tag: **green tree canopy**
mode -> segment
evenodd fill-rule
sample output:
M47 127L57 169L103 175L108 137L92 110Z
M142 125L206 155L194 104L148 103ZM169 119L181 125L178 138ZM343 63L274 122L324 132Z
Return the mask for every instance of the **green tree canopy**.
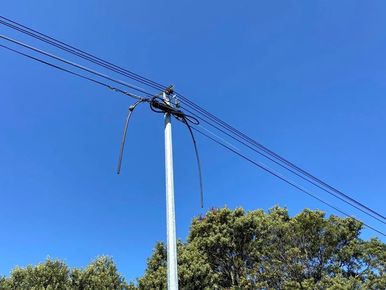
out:
M341 218L334 216L326 218L324 212L307 210L291 218L286 209L275 207L267 213L261 210L246 212L240 208L233 210L226 208L210 210L204 217L195 218L191 226L187 243L179 243L178 249L179 281L181 289L386 289L386 245L377 239L363 241L359 236L363 225L353 218ZM166 289L166 250L164 244L158 242L150 259L144 276L139 279L139 289Z
M4 290L89 290L93 289L104 290L110 290L134 289L126 283L123 278L118 272L113 260L109 257L102 256L94 261L84 269L74 269L70 270L62 261L49 259L42 263L35 266L28 266L25 268L15 268L11 273L10 278L0 278L0 289Z
M386 289L386 245L377 239L363 240L359 237L363 224L351 218L327 217L320 211L305 210L294 217L290 217L286 209L275 207L267 213L261 210L247 212L240 208L233 210L226 208L209 210L206 215L195 218L192 223L186 243L178 242L178 269L180 289L188 290L201 289L322 289L328 290L377 289ZM22 268L15 268L8 277L0 277L0 290L118 290L127 289L136 290L167 289L166 249L165 244L158 242L147 262L147 267L143 277L139 278L136 285L127 283L119 273L112 259L108 257L100 257L83 269L69 269L62 261L49 259L39 265Z

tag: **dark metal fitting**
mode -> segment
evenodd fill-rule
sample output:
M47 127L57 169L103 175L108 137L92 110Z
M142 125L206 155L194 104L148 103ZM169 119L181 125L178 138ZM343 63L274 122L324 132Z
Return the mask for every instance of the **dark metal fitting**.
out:
M168 95L173 94L174 90L173 89L173 85L169 86L169 87L165 89L165 93Z

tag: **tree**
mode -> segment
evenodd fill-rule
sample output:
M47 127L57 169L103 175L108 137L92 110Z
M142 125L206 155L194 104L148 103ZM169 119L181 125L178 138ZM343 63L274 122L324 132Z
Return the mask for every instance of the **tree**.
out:
M58 260L54 260L48 259L45 263L41 263L34 267L33 266L29 266L23 269L19 267L15 268L12 272L10 278L4 280L2 284L2 289L18 290L45 289L50 290L69 289L70 282L69 277L69 271L66 265L62 262Z
M177 245L179 280L179 287L182 289L211 289L208 287L215 285L215 280L213 280L215 276L205 258L198 249L189 245L190 244L184 245L180 240ZM158 242L156 245L152 255L150 259L148 259L146 272L143 277L139 279L138 288L143 290L154 289L166 289L167 285L166 276L167 276L166 253L166 247L164 243Z
M102 256L97 259L84 269L74 269L70 270L62 261L49 259L42 263L35 266L28 266L25 268L18 267L12 271L9 278L0 278L0 289L3 290L75 290L87 290L91 289L106 290L115 289L113 290L135 289L133 285L129 286L118 272L116 267L112 259L108 257Z
M122 289L128 289L128 285L126 284L124 279L118 272L113 260L109 257L102 256L94 261L83 270L76 269L72 270L71 275L71 283L72 289L87 290L99 289L99 290Z
M267 213L261 210L246 212L240 208L233 210L226 208L210 210L205 216L194 218L186 244L179 242L178 250L179 280L182 289L386 289L385 271L386 267L386 245L377 239L364 241L359 238L362 227L361 223L352 218L341 218L334 216L326 218L324 212L305 210L291 219L286 209L275 207ZM150 259L144 276L139 279L139 289L166 289L166 251L163 243L158 243Z
M291 218L286 209L275 207L266 213L262 210L246 211L240 208L233 210L227 208L213 209L193 220L186 243L179 241L177 246L179 283L180 289L188 290L209 289L320 289L327 290L386 289L386 245L377 239L363 240L359 238L363 224L352 218L340 218L333 215L327 218L323 212L306 210ZM49 259L43 263L37 265L14 269L9 277L0 277L0 290L88 290L92 289L105 290L136 290L166 289L167 261L165 244L158 242L147 262L147 268L143 277L139 278L137 285L127 284L110 257L99 257L83 269L69 269L62 261Z

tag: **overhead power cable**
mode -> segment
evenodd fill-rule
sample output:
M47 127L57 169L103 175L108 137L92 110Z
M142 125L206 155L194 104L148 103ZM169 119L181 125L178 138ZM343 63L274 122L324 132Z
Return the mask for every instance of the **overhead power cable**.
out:
M120 151L118 161L117 170L117 174L119 175L121 171L122 162L124 153L124 149L125 145L127 132L129 123L133 113L136 107L144 101L145 100L138 100L133 104L129 106L128 110L128 114L126 118L123 132L121 142Z
M57 56L55 55L34 47L14 39L8 37L0 34L0 38L33 51L41 54L64 63L72 66L87 72L103 78L121 85L125 86L129 88L145 94L149 96L152 96L153 94L147 92L143 89L127 83L123 81L115 79L109 76L81 65L76 63Z
M245 142L258 149L252 149L256 152L285 169L295 174L305 180L331 194L335 196L335 197L340 196L339 200L346 200L347 203L383 223L386 224L386 217L339 190L329 185L325 182L319 179L270 150L264 146L218 118L214 116L214 115L203 109L178 93L177 93L182 103L183 103L200 114L201 116L196 115L196 117L214 127L223 133L231 137L251 149L251 147L245 144ZM207 119L218 125L218 127L208 122ZM229 133L225 133L226 130L232 134L232 137ZM256 151L258 150L262 150L264 152Z
M232 147L225 143L215 139L215 138L203 132L197 128L193 127L193 130L204 136L219 145L235 154L240 157L256 166L295 188L304 193L333 209L336 211L361 223L368 228L386 237L385 233L361 221L330 203L327 202L321 199L311 192L292 181L288 179L282 175L261 162L257 162L254 160L241 153L239 149L232 146ZM211 134L217 136L212 131Z
M23 56L34 60L60 70L82 78L93 82L113 90L135 98L138 100L135 104L129 107L129 113L125 123L124 131L121 143L120 153L118 162L117 173L120 173L126 136L129 121L133 111L137 105L143 102L149 102L151 108L154 112L161 113L167 112L186 125L190 133L193 143L198 167L200 187L200 203L203 208L203 188L201 162L199 156L197 145L190 123L197 125L200 122L195 118L186 114L179 110L174 108L166 103L160 97L156 96L148 97L144 98L127 92L104 83L97 80L80 74L59 66L38 58L16 50L7 46L0 44L0 46L8 50ZM117 82L117 81L107 76L79 65L43 51L7 37L0 35L0 38L8 40L11 42L33 50L34 51L61 61L65 63L95 74L99 76L102 76L107 79ZM141 92L151 95L151 94L141 90ZM122 83L118 81L118 83Z
M101 66L126 76L132 79L142 83L151 87L155 89L163 91L168 87L163 85L162 85L137 74L133 72L111 63L95 56L89 53L79 49L72 46L47 35L30 28L5 17L0 16L0 23L8 27L39 40L46 43L54 46L58 48Z
M204 205L203 179L202 174L201 163L199 155L198 148L195 137L192 130L191 124L199 125L199 121L195 118L191 116L187 115L182 111L173 105L172 105L170 101L166 101L162 98L158 96L153 96L152 98L148 98L136 101L135 103L129 106L128 113L126 119L121 141L120 152L118 162L117 170L117 174L120 174L121 170L122 162L124 151L125 143L129 122L134 111L137 106L144 102L148 102L152 111L157 113L168 114L172 115L178 120L184 123L188 129L193 142L194 148L198 169L199 180L200 190L200 204L202 209ZM168 95L172 94L172 88L168 88ZM170 100L170 97L167 99Z
M291 181L287 179L283 176L264 165L253 160L240 153L238 149L233 146L233 148L229 145L219 141L210 136L202 131L188 125L189 130L191 133L194 144L198 165L200 178L201 198L201 205L203 201L202 190L202 184L201 167L195 140L192 129L198 132L206 137L239 156L255 165L280 179L290 185L307 194L322 203L337 211L362 223L367 227L375 231L380 234L385 235L384 233L365 223L356 219L345 212L336 207L331 204L324 201L305 189ZM2 47L13 52L55 68L73 75L77 76L113 90L135 98L140 100L136 104L143 101L146 101L146 99L127 92L111 86L105 83L99 81L79 74L51 63L45 61L24 53L11 48L0 44L0 47ZM120 167L122 158L124 143L121 146L121 152L119 160L119 171ZM181 117L181 113L177 113L177 118ZM127 129L127 126L125 126L125 133ZM124 141L126 133L123 138ZM216 134L210 132L214 135Z
M129 96L138 100L142 100L143 98L134 94L131 93L112 86L108 84L92 78L88 77L59 66L48 62L33 56L27 54L16 50L7 46L0 44L0 48L1 47L10 51L36 61L44 64L70 74L81 78L92 82L112 90L123 94Z
M185 107L181 107L190 114L199 119L208 125L216 129L225 135L240 143L250 149L262 156L263 156L274 163L282 167L282 164L273 158L269 155L256 149L256 147L252 146L248 143L242 139L238 138L212 123L208 121L204 118L201 118L196 114ZM342 198L341 196L337 194L332 191L327 190L322 186L318 183L312 180L307 179L307 178L299 173L295 170L290 167L285 169L289 170L288 171L300 178L311 183L311 184L333 196L338 199L346 203L347 203L346 199ZM348 203L352 206L363 213L379 221L384 224L386 224L384 220L380 218L376 215L366 211L361 207L354 204Z
M264 146L233 127L196 104L180 93L176 92L180 101L200 115L198 119L202 120L206 119L206 122L220 131L225 132L240 143L250 148L254 147L255 151L289 171L295 174L305 180L331 194L350 205L358 209L362 207L361 211L381 222L385 223L386 217L352 198L348 195L329 185L325 182L317 178ZM0 23L18 31L73 54L81 58L108 69L155 89L163 90L167 87L141 76L128 70L113 64L86 52L30 28L0 15ZM215 123L215 125L209 122ZM246 145L247 143L251 145Z
M199 125L199 121L193 116L188 115L184 112L179 109L172 106L160 97L155 96L151 99L150 103L150 107L153 112L160 113L168 113L174 116L178 120L184 123L188 129L192 139L196 158L198 170L200 190L200 200L201 208L203 208L204 204L203 178L202 177L201 161L199 155L198 148L195 137L193 133L191 124L195 125Z

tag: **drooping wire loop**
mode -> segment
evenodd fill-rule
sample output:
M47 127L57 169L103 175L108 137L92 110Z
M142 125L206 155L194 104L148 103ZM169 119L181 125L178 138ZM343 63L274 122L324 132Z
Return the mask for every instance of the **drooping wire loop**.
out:
M200 186L200 203L202 209L203 207L204 194L203 191L203 182L202 175L201 164L199 156L198 147L191 126L191 124L195 125L199 125L199 120L191 115L187 115L181 110L167 103L164 99L159 96L155 96L149 99L150 108L153 112L160 113L168 113L175 117L178 120L184 123L187 127L190 133L193 142L195 153L198 169L199 178ZM178 105L178 100L174 95L174 104ZM168 91L170 92L165 93L172 93L172 91Z
M288 171L296 175L302 179L316 186L320 189L341 200L365 214L383 223L386 221L386 217L380 213L353 198L349 195L334 187L294 164L278 154L261 144L226 122L217 117L178 92L174 92L181 103L197 113L197 118L223 133L243 145L249 148ZM119 66L98 57L33 29L10 19L0 16L0 24L51 45L78 57L115 72L158 91L161 90L168 90L172 89ZM107 84L99 81L47 62L14 50L1 44L2 47L66 72L106 87L112 88ZM117 89L117 91L132 97L136 98L134 94ZM150 93L145 95L151 96L154 94ZM183 110L189 112L187 108ZM192 111L191 114L196 115ZM175 104L178 109L178 104Z
M168 113L175 117L178 120L184 123L187 127L191 136L193 142L198 169L200 188L200 204L202 209L203 207L204 198L203 189L203 180L202 176L201 163L199 155L198 148L191 126L191 124L195 125L199 125L199 120L193 116L187 115L181 110L167 103L159 94L150 98L143 98L137 101L133 104L129 106L121 141L120 152L118 160L117 174L120 174L122 163L127 133L129 123L133 112L138 105L145 102L148 102L152 111L158 113ZM174 96L173 104L176 106L178 105L178 99ZM172 93L172 90L167 91L168 94Z
M129 122L131 118L133 112L138 105L148 100L146 99L142 99L129 106L128 111L128 115L127 115L125 123L121 141L120 151L118 161L117 170L117 174L120 174L122 162L124 151L124 149L126 138Z
M199 120L193 116L185 114L182 110L176 108L170 105L162 98L158 96L154 96L149 100L150 107L153 112L160 113L168 113L172 115L177 119L180 121L184 122L185 119L188 123L190 123L195 125L199 125Z

